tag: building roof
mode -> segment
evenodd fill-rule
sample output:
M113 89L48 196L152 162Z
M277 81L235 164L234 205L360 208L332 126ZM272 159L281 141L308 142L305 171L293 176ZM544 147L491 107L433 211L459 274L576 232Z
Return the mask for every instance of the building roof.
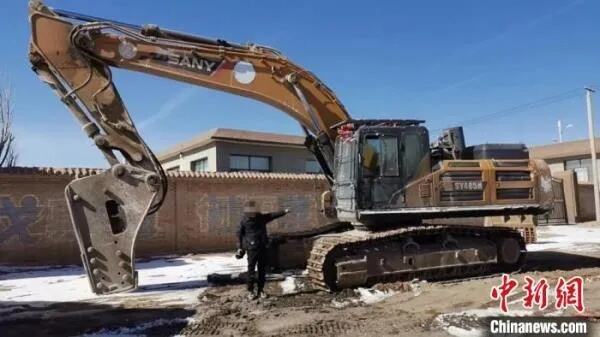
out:
M157 154L158 159L162 161L177 156L181 153L196 149L217 141L243 142L247 143L269 145L280 145L297 147L304 146L305 137L293 135L260 132L234 129L220 128L216 128L201 134L187 141L175 145Z
M588 139L579 140L566 142L529 147L530 158L549 160L558 159L574 158L590 156L590 144ZM595 141L596 151L600 153L600 138L596 138Z

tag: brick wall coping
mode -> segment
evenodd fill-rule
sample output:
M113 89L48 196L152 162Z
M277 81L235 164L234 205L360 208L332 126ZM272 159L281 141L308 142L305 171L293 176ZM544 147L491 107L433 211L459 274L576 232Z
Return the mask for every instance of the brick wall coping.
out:
M202 172L180 171L165 172L169 178L201 178L224 179L246 179L269 180L326 180L325 176L321 174L278 173L266 172ZM82 177L101 173L106 169L92 168L66 168L44 167L11 167L9 168L0 168L0 174L15 175L30 175L53 176L59 176Z

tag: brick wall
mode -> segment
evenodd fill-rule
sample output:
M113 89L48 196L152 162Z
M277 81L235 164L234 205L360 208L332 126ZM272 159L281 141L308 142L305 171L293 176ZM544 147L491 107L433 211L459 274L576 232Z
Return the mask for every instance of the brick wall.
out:
M240 220L244 201L251 199L259 201L263 212L287 208L292 211L289 215L271 223L269 228L272 233L297 231L316 227L329 222L319 211L320 194L329 186L322 176L299 174L251 173L204 173L177 172L169 174L169 189L163 206L159 212L147 218L139 232L136 248L137 257L145 256L231 250L235 244L234 232ZM58 264L79 263L79 252L64 198L64 187L77 176L95 174L99 170L83 169L13 168L0 170L0 264Z

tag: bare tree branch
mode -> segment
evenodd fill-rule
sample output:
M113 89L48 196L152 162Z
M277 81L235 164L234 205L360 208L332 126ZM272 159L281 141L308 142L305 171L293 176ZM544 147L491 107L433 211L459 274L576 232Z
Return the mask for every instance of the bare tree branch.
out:
M10 89L8 86L4 88L0 88L0 167L8 167L15 166L17 159L17 155L15 151L15 138L12 132L12 123L14 110L13 109L12 94Z

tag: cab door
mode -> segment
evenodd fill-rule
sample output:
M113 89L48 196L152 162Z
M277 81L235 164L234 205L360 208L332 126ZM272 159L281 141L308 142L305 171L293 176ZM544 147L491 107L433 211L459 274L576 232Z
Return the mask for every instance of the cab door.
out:
M381 132L366 133L363 135L361 145L361 178L359 183L361 194L361 204L363 209L383 209L387 208L398 207L398 203L403 203L402 189L403 185L401 174L400 160L399 156L400 152L400 137L395 133L379 131Z
M343 140L338 137L336 141L335 174L335 183L333 187L333 191L335 195L336 203L336 207L339 215L343 212L353 213L356 209L356 188L357 148L357 139L353 138Z

